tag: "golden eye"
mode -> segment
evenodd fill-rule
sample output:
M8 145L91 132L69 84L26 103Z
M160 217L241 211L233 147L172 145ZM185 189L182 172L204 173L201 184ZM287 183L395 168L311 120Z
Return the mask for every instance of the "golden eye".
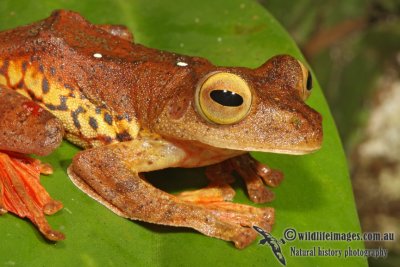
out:
M243 119L249 112L252 102L252 93L247 83L240 77L232 73L220 72L213 72L208 75L198 84L195 97L196 107L199 113L207 120L218 124L231 124L236 123Z
M300 83L299 90L300 95L303 100L305 100L310 96L312 89L313 85L312 76L309 70L299 61L298 62L302 71L302 79Z

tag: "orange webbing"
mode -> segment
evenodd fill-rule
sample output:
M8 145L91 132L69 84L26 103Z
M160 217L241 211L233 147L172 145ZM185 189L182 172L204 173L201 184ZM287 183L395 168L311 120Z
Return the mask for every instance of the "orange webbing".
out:
M20 154L8 152L0 151L0 214L8 211L17 215L23 218L27 217L34 223L47 239L55 241L64 239L64 235L60 232L52 230L45 217L45 214L53 214L62 208L62 203L52 199L48 193L40 183L40 173L48 173L52 170L46 165L42 164L39 160L30 158Z

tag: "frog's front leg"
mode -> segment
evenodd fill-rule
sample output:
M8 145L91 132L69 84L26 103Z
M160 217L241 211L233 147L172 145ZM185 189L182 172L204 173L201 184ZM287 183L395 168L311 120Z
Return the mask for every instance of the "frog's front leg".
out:
M254 202L259 203L263 203L267 202L272 201L274 197L274 193L265 187L264 183L271 187L275 187L279 185L282 181L284 177L282 172L278 170L272 169L266 165L259 162L253 158L248 154L241 155L228 160L228 164L231 164L233 170L235 171L243 178L246 185L248 194L250 199Z
M205 188L199 190L183 192L177 195L182 200L201 203L220 201L229 201L233 199L235 192L229 184L234 182L233 172L236 172L244 179L249 197L254 203L263 203L272 201L274 197L274 193L264 186L276 187L283 181L283 173L277 170L269 168L268 166L259 162L246 153L242 155L234 157L219 163L207 167L206 172L206 177L210 180L210 184Z
M201 203L188 202L155 188L141 177L141 173L170 167L177 167L187 156L184 150L167 141L158 139L142 137L131 141L106 146L84 151L77 154L68 170L69 176L76 185L91 196L118 214L127 218L165 225L188 227L192 228L206 235L234 242L236 247L243 248L252 242L256 237L257 233L251 229L252 225L258 225L268 230L273 223L274 215L272 208L259 208L238 204L223 202Z

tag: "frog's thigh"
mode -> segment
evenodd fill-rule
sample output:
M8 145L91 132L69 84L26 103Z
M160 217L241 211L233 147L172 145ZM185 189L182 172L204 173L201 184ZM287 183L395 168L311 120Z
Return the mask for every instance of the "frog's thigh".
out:
M50 153L61 143L64 131L61 121L29 99L0 84L0 150L4 150L29 154L46 155Z
M239 208L245 222L230 219L238 212L232 211L232 207L239 204L229 203L229 207L224 208L221 204L211 205L199 205L186 202L156 188L141 178L139 173L178 165L186 156L184 151L163 140L140 139L111 145L80 152L73 160L68 172L74 183L84 191L120 215L131 219L135 219L153 223L175 226L191 227L207 235L234 242L237 247L244 247L253 241L257 234L249 227L254 224L263 226L271 223L270 219L273 214L272 209L261 209L240 205L247 208ZM251 216L251 221L247 221L251 212L256 212L256 215Z

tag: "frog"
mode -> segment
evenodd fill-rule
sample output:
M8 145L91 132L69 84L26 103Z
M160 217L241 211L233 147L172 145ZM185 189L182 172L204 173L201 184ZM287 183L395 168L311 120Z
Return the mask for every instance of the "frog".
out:
M46 19L24 26L0 32L0 85L26 98L59 120L63 127L53 127L48 133L53 145L50 150L46 145L35 145L36 153L49 154L59 143L59 135L83 149L74 156L67 171L70 179L78 188L121 217L160 225L191 228L205 235L231 242L240 250L252 243L257 237L256 226L270 232L275 221L275 210L271 207L258 207L233 202L235 191L231 186L236 177L242 177L250 200L256 203L271 202L275 194L267 187L277 187L283 179L283 173L255 160L249 153L253 151L284 154L301 155L315 152L321 148L323 138L322 116L305 102L312 92L312 76L305 64L291 55L275 55L256 68L216 66L206 59L198 56L188 56L147 47L136 42L133 35L126 26L92 24L77 12L57 9ZM173 194L158 189L145 178L146 173L167 168L191 168L204 167L209 184L206 188ZM0 135L0 150L27 153L29 147L26 143L7 145L9 135Z

